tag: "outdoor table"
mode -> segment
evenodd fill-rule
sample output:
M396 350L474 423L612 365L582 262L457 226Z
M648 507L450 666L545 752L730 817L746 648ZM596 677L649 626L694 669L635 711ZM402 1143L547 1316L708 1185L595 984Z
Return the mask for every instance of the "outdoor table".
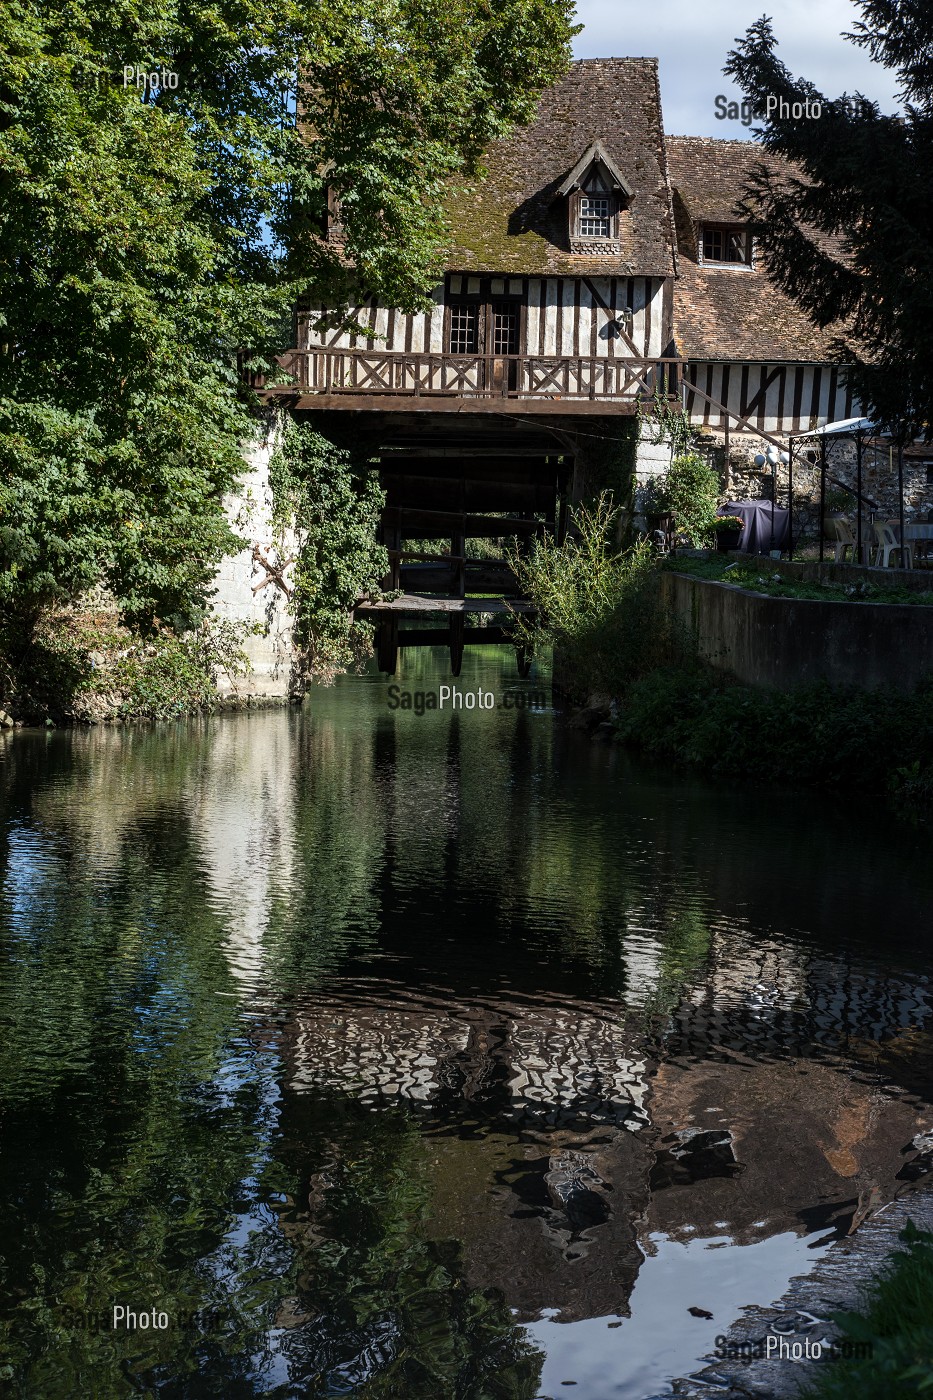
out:
M740 517L746 523L740 538L740 551L752 554L767 554L772 550L786 550L789 544L789 512L787 508L774 506L768 501L729 502L720 508L719 514ZM772 532L772 510L773 514L773 537Z
M933 523L916 522L918 523L905 524L904 530L905 542L914 542L924 544L924 557L928 557L928 544L933 541ZM920 551L915 551L916 555Z

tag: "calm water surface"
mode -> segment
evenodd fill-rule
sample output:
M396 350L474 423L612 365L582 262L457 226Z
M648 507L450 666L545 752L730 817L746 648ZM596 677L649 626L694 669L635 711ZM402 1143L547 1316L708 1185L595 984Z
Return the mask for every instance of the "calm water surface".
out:
M695 1368L744 1303L767 1303L868 1209L910 1187L911 1137L933 1127L933 996L926 947L933 880L925 839L864 804L711 785L650 767L566 729L548 710L392 711L384 677L347 677L299 712L228 716L164 727L2 735L3 844L0 851L1 1389L20 1396L360 1396L370 1400L643 1400ZM544 676L518 683L507 654L491 648L468 655L459 687L549 693ZM398 682L414 691L449 683L443 654L407 653ZM166 1327L127 1329L117 1309L165 1316Z

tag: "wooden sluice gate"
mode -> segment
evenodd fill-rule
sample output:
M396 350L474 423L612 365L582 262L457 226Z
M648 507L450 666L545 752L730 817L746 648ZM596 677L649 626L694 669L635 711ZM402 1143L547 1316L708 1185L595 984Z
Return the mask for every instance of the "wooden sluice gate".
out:
M380 583L386 599L360 602L355 613L376 624L376 649L380 671L394 676L400 651L417 647L448 647L451 674L459 677L466 645L514 644L519 676L527 676L531 661L529 649L515 635L515 620L534 620L535 609L522 593L508 554L511 547L520 553L545 537L561 538L566 522L565 502L573 460L539 429L514 434L500 425L435 425L395 434L390 423L378 454L379 476L386 498L380 521L380 538L388 557L388 571ZM485 542L471 550L469 541Z
M510 642L511 636L508 627L494 624L482 626L466 625L467 614L483 614L502 618L503 622L519 616L534 617L535 607L525 600L498 598L467 598L463 599L415 594L405 594L391 600L361 604L356 610L358 615L376 623L376 651L380 670L389 675L395 675L399 649L448 645L450 652L451 674L460 675L464 647L468 644L484 645ZM416 628L404 628L399 625L405 619L430 618L445 617L448 624ZM526 648L516 647L519 675L528 676L531 658Z

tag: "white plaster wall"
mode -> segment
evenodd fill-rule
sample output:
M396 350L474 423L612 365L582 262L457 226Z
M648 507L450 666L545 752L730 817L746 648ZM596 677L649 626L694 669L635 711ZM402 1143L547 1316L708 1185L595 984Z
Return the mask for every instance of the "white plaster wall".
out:
M279 572L287 588L291 588L298 540L293 530L286 530L279 541L274 538L272 527L272 495L269 479L269 464L275 445L272 433L243 449L247 467L237 491L224 502L233 529L248 541L247 547L236 555L224 557L216 578L213 608L217 617L252 628L243 641L243 648L249 658L251 670L247 675L232 676L222 671L218 676L218 691L224 697L264 697L282 699L289 695L293 661L292 620L287 594L261 561L266 560Z
M671 448L669 442L655 444L651 442L647 424L642 422L636 452L636 486L654 477L667 472L671 463Z

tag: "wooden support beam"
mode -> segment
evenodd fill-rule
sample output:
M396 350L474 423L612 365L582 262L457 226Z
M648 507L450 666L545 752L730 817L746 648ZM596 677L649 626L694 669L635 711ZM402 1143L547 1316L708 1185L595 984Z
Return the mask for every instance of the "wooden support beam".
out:
M397 599L376 601L362 600L354 608L357 615L379 617L391 613L421 615L432 613L471 612L490 614L533 614L536 610L533 604L524 600L511 600L500 597L468 597L464 600L447 597L435 597L422 594L403 594Z
M624 399L578 399L541 396L537 398L482 397L468 398L426 396L421 398L373 394L308 394L297 392L267 391L262 397L269 402L279 402L288 413L302 413L338 410L342 413L411 413L522 418L596 416L635 416L638 404L634 396Z
M484 516L437 510L427 510L409 506L393 507L387 506L383 512L384 529L387 524L403 535L450 537L454 531L461 532L468 538L494 538L518 535L529 537L544 532L544 524L538 521L500 516ZM398 544L393 543L393 548L400 548Z

